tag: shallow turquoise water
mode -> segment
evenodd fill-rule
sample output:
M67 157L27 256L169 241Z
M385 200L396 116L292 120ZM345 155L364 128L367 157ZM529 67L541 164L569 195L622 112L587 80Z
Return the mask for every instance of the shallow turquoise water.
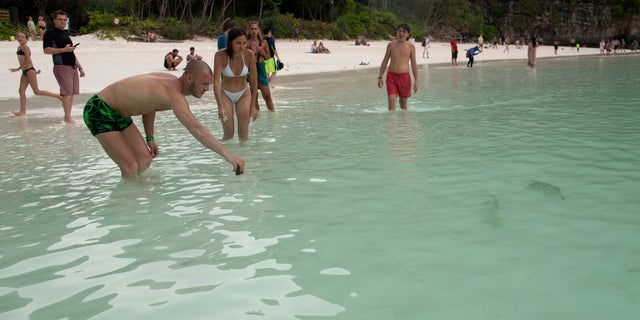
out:
M537 70L526 69L523 62L480 62L471 70L437 66L421 69L421 91L410 99L409 111L387 112L385 92L376 88L376 70L279 79L275 93L277 114L264 113L252 127L250 142L227 141L226 147L247 159L246 174L236 177L227 163L203 147L168 113L159 116L156 128L162 154L143 177L133 182L121 181L118 170L83 126L60 126L61 109L45 107L47 103L33 98L35 109L27 120L9 117L9 101L0 105L0 319L176 319L436 319L636 319L640 317L640 147L640 108L636 75L640 56L623 57L540 60ZM221 133L210 96L194 101L194 113L219 137Z

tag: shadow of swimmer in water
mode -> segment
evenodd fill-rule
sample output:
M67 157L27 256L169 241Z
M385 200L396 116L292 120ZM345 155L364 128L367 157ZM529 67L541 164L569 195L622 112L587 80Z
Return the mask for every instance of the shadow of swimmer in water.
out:
M563 200L565 200L565 198L561 191L561 189L551 184L536 180L531 180L528 185L526 189L537 191L547 196L554 197L558 197L562 199Z

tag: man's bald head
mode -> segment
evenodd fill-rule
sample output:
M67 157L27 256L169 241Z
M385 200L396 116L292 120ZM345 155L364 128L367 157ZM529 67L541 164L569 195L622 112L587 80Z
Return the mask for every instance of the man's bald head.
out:
M209 75L213 76L213 72L212 70L208 64L202 60L192 60L192 61L188 63L184 71L183 76L190 74L192 75L196 75L201 73L202 72L207 71Z

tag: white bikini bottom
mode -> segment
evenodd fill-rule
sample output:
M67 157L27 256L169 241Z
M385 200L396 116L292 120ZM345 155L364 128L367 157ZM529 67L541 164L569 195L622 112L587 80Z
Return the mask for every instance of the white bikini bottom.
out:
M235 104L241 99L248 87L248 86L243 89L243 90L236 92L232 92L225 90L222 86L222 89L232 102L234 104Z

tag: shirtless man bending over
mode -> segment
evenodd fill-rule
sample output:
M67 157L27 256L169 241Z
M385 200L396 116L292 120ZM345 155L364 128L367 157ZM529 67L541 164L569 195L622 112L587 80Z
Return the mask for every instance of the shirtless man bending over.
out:
M411 95L411 87L412 89L411 77L409 73L409 64L410 62L414 80L413 87L414 92L418 92L418 67L416 61L415 46L411 44L407 41L407 37L410 31L410 27L405 23L398 25L397 32L397 38L388 44L385 55L381 64L378 79L378 87L382 89L383 81L383 75L388 66L388 71L386 79L387 92L388 96L388 110L396 110L396 97L400 95L400 107L407 110L407 105L408 99Z
M178 77L162 72L134 76L120 80L108 86L90 99L85 106L83 115L85 123L91 132L95 136L111 159L119 166L123 177L130 177L142 172L149 167L151 162L159 153L159 148L154 139L154 124L156 111L172 110L175 115L194 137L206 147L219 154L232 165L238 174L244 171L244 160L228 152L193 115L185 96L190 95L199 98L209 89L213 82L213 73L207 63L201 60L195 60L188 64L182 76ZM130 117L141 115L146 138L143 137Z

